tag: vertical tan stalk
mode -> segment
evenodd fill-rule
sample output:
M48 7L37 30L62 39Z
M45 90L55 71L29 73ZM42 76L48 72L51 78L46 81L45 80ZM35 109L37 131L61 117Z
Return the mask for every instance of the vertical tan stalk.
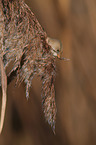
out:
M0 59L0 65L1 73L1 77L2 91L2 97L1 110L0 124L0 134L2 132L3 124L4 124L5 112L6 108L7 94L7 78L4 68L3 62L1 58Z

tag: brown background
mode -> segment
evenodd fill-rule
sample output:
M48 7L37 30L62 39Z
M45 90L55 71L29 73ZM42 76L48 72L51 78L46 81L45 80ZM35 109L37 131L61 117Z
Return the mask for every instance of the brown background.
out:
M15 80L12 81L8 87L8 98L4 128L2 133L0 136L0 145L96 145L96 88L95 90L96 84L96 0L26 0L27 4L28 4L47 33L50 37L57 38L61 40L63 45L63 52L62 56L70 58L70 61L68 62L57 60L57 76L55 85L56 91L57 114L56 131L55 137L50 126L45 121L41 107L41 100L40 96L41 84L37 77L33 80L32 87L29 100L27 101L25 97L25 86L23 83L20 87L14 88Z

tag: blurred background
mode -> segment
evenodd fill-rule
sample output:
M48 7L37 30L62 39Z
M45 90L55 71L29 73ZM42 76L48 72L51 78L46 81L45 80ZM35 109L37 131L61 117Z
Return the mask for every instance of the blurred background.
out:
M96 82L96 0L45 0L24 0L29 6L36 16L38 20L44 29L50 37L56 38L61 40L63 45L63 51L62 56L71 59L67 62L60 60L56 59L57 69L57 74L55 86L56 90L57 117L56 126L56 135L54 135L51 128L45 120L42 110L40 94L41 94L41 83L36 76L33 80L32 87L30 91L30 97L28 101L25 96L25 84L20 85L20 87L15 87L15 79L9 84L8 89L8 99L5 120L3 132L0 136L0 145L96 145Z

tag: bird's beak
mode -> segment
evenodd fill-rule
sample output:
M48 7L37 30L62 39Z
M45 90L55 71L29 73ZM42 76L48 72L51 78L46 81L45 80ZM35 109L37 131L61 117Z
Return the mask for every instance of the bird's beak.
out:
M57 58L60 58L60 54L57 54Z

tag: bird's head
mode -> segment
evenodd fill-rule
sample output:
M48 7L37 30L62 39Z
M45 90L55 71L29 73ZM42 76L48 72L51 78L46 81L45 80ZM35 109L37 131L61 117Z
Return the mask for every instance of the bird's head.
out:
M62 44L60 40L54 39L49 37L48 36L46 40L47 42L51 47L52 48L51 51L53 55L54 56L60 58L61 56L62 48Z
M57 39L52 39L54 38L47 37L46 41L51 47L52 48L51 51L53 55L54 56L62 60L68 61L71 60L63 57L61 57L61 55L63 49L61 41Z

